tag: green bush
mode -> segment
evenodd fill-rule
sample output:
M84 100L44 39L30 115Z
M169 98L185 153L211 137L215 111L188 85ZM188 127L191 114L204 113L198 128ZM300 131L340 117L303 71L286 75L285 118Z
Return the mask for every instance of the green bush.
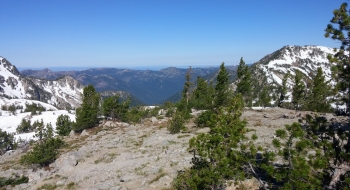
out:
M42 111L46 111L46 109L42 106L39 104L31 103L33 104L26 104L26 108L25 108L24 112L31 112L31 115L36 115L38 111L40 115Z
M58 137L54 138L53 135L53 129L51 125L52 124L47 124L46 127L42 126L39 127L35 135L38 139L35 143L32 151L28 152L27 154L22 156L20 160L20 163L24 165L28 165L37 164L41 166L46 166L54 161L57 157L59 153L59 148L60 148L65 144L63 140L62 139Z
M77 132L81 132L85 129L95 127L99 122L98 116L99 114L99 110L100 96L99 94L92 85L89 85L83 89L83 95L82 100L83 102L80 107L76 109L76 122L73 127L73 130Z
M194 121L197 127L213 127L215 126L216 118L216 113L214 111L210 110L206 111L205 111L200 114L195 120L196 121Z
M0 177L0 187L3 187L9 185L13 186L18 185L23 183L27 183L29 180L29 178L25 176L20 176L22 177L10 178L7 179L3 177Z
M6 151L15 149L17 146L17 144L14 138L14 135L10 133L5 132L7 131L2 131L0 128L0 155L1 155L6 152Z
M70 132L72 129L72 124L73 124L70 119L68 115L64 115L62 114L57 118L56 123L56 133L59 135L63 136L67 136Z
M30 132L34 130L32 127L31 122L30 120L27 120L23 118L20 124L17 126L16 131L19 133L26 133Z
M182 112L176 112L172 117L172 118L173 119L169 120L168 127L167 126L168 132L169 130L171 134L175 134L180 132L181 129L184 129L185 125L184 127L185 120L181 113Z

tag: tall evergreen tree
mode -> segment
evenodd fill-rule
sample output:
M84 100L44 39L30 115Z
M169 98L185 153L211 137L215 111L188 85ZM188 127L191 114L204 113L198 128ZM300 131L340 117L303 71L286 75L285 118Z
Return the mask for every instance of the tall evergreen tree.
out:
M314 78L313 77L311 90L308 99L308 109L311 111L318 111L316 112L328 111L330 110L330 106L327 97L330 93L329 91L329 87L326 81L325 82L325 77L323 74L322 68L318 66L317 73Z
M186 73L185 80L184 88L182 94L182 95L183 100L187 101L185 102L188 103L189 97L189 93L191 86L191 81L190 83L191 77L192 68L190 66Z
M303 81L303 75L301 71L297 70L295 70L294 85L293 89L292 90L292 102L296 111L300 110L300 108L302 107L304 96L305 98L305 85Z
M252 82L251 73L248 66L245 63L242 57L240 60L240 62L237 71L237 80L236 87L237 85L236 92L242 94L244 101L246 105L251 106L252 100Z
M263 89L260 95L260 102L264 108L268 105L270 104L271 99L270 95L266 86L264 87L263 88Z
M282 107L283 101L289 97L286 95L287 91L287 81L290 76L290 72L288 71L285 75L283 79L282 80L282 84L279 88L279 92L278 107Z
M229 98L229 74L226 69L223 62L220 66L220 68L219 72L217 76L217 82L215 88L215 95L216 93L215 102L215 107L219 108L217 107L223 106L228 102Z
M73 128L74 130L79 132L87 128L91 128L98 124L98 119L99 107L100 97L99 93L96 92L94 87L92 86L94 85L89 85L83 89L83 102L81 106L82 107L77 108L76 113L76 123Z
M208 84L201 76L197 77L197 83L196 87L193 92L193 98L192 96L193 104L194 108L199 109L210 109L212 106L215 91L212 85L213 84Z
M62 136L65 136L69 134L72 128L72 123L69 116L68 115L64 115L62 114L57 118L56 123L56 133Z
M127 112L129 108L130 101L129 99L123 102L120 101L119 95L113 95L115 96L111 96L105 99L102 104L103 115L107 117L111 117L113 119L117 119L121 120L124 119Z
M341 90L347 93L348 97L344 100L347 102L347 112L350 117L350 17L347 3L343 3L340 8L333 11L333 17L330 21L331 23L327 25L325 36L326 38L330 38L341 42L340 50L333 56L329 54L328 58L331 62L337 64L337 72L338 70L337 76L341 85ZM333 25L339 25L336 27Z

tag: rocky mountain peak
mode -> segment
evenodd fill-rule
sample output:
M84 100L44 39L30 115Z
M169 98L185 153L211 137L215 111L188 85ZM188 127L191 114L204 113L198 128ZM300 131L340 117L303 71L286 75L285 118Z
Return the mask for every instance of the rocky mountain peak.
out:
M1 70L5 69L6 70L14 75L19 76L20 74L20 73L17 68L4 58L0 56L0 68Z
M18 71L17 68L4 58L0 56L0 98L5 99L25 99L36 100L40 101L54 105L59 108L65 108L67 107L74 108L79 106L81 102L81 94L84 86L76 80L71 77L62 77L57 80L48 80L22 76ZM51 72L49 69L45 72Z
M282 80L285 74L289 71L293 76L296 69L301 71L306 76L311 78L320 66L323 70L327 80L331 80L331 65L327 58L328 54L335 54L332 48L320 46L285 46L280 49L266 56L256 63L255 62L254 67L263 72L267 78L267 82L278 85L282 85Z

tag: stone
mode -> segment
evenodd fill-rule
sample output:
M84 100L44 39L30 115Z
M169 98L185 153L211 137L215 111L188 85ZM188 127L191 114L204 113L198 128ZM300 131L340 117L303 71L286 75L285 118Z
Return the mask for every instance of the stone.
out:
M157 122L157 118L156 117L152 117L151 119L152 123L156 123Z
M75 134L74 130L71 130L69 134L69 137L74 137L75 135Z
M85 130L83 130L80 135L81 136L86 136L90 134Z
M57 169L62 173L69 172L73 171L75 166L78 165L78 160L81 159L81 155L77 152L70 152L68 153L63 155L58 158L53 165L56 169Z

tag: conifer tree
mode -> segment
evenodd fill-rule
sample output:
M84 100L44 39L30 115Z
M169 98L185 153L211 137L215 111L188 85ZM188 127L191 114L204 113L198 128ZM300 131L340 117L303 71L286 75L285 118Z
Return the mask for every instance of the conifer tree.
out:
M223 185L227 179L243 180L248 174L245 173L246 166L255 161L255 157L257 150L253 144L244 143L246 130L246 121L239 119L243 112L244 104L243 99L241 94L236 94L233 97L225 107L219 107L217 116L209 133L202 133L191 139L189 143L191 151L194 155L192 159L193 166L188 170L181 174L174 180L173 184L176 189L222 189Z
M263 89L260 95L260 102L263 106L265 108L269 103L270 105L271 98L266 86L264 87L263 88Z
M191 85L191 81L190 83L191 77L192 68L190 66L187 72L186 71L185 81L184 88L182 94L183 101L184 99L186 102L187 104L189 100L189 92Z
M33 150L22 156L20 160L21 164L28 165L37 164L41 166L46 166L53 162L57 157L59 154L59 148L60 148L65 144L63 140L62 139L58 137L54 137L53 129L51 123L50 123L46 125L47 126L41 125L37 127L35 137L38 139L34 144Z
M323 112L328 111L330 110L330 106L327 97L330 93L329 91L329 87L326 81L321 67L318 67L317 72L317 74L313 77L311 90L308 99L308 108L310 111Z
M212 104L214 99L214 95L215 91L211 83L208 84L201 76L197 77L197 85L193 93L193 98L192 96L193 104L194 108L199 109L208 109L212 108Z
M96 92L94 87L92 86L94 85L89 85L83 89L83 102L81 106L82 107L77 108L76 113L76 123L73 128L75 131L79 132L87 128L91 128L98 124L98 117L99 109L100 95Z
M116 119L123 120L129 108L130 101L129 99L123 102L120 102L120 100L119 95L113 95L115 96L111 96L105 99L102 104L103 115L107 117L111 117L112 119Z
M296 111L300 110L300 108L302 107L304 96L305 98L305 85L303 81L303 75L301 71L297 70L295 70L294 82L294 86L292 90L292 102Z
M186 119L190 118L191 106L189 105L190 93L191 84L190 79L191 81L191 74L192 68L190 67L187 72L185 77L185 81L184 86L182 93L182 98L179 103L178 101L177 108L177 113L180 114Z
M333 12L333 17L330 21L331 23L327 25L325 36L326 38L330 38L341 42L340 50L333 56L331 55L328 56L329 61L336 64L338 73L336 74L339 79L340 84L342 92L347 92L348 96L345 100L347 104L347 112L350 117L350 17L347 3L342 3L339 9L335 9ZM339 25L336 27L333 25Z
M217 76L217 82L215 88L215 95L216 93L215 102L215 107L219 108L217 107L223 106L228 102L229 98L229 74L226 69L223 62L220 66L220 68L219 72Z
M248 66L245 63L242 57L240 60L240 62L237 71L237 84L236 93L240 93L243 96L245 104L250 107L252 102L252 82L251 73Z
M290 76L290 72L288 71L284 76L284 78L282 80L282 84L279 88L279 92L278 107L282 107L283 101L288 98L286 94L287 92L287 81Z
M68 115L64 115L62 114L57 118L56 123L56 132L58 135L65 136L69 134L72 128L72 123L69 116Z

